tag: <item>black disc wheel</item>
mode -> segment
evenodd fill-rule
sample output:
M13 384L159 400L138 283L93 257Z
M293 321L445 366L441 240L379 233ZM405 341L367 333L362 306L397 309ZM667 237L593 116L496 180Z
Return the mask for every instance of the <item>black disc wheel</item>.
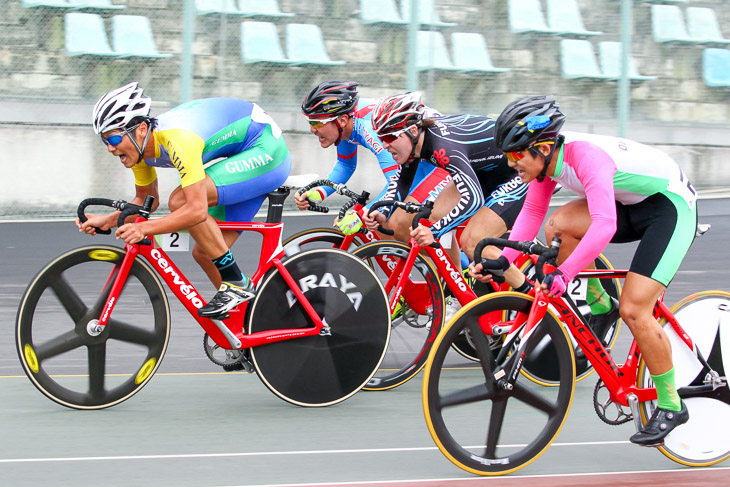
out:
M303 406L326 406L345 400L363 387L377 370L385 354L390 333L390 314L386 295L378 279L363 261L343 251L323 249L317 249L296 254L284 262L285 267L329 329L322 335L285 340L251 348L251 355L259 377L270 390L286 401ZM250 314L249 333L272 330L310 328L314 324L296 298L280 272L271 273L260 286Z
M419 255L409 273L409 278L392 315L390 340L386 356L379 370L364 388L368 390L385 390L401 385L419 373L425 364L430 349L443 324L445 309L443 291L437 271L428 260ZM405 263L411 248L408 244L390 241L379 241L364 245L355 250L354 255L365 260L374 271L385 287L389 300L393 299L395 279L388 283L398 263Z
M99 319L110 291L113 280L126 253L123 249L111 246L88 246L69 251L48 264L30 283L21 301L17 315L16 336L17 351L25 372L37 389L57 403L76 409L101 409L120 403L138 392L149 380L158 368L165 353L170 333L170 310L165 292L158 277L149 265L139 258L135 259L124 287L114 306L108 325L96 336L88 331L88 325Z
M559 380L555 387L542 387L519 373L512 385L504 379L512 375L512 366L521 358L519 353L495 353L480 326L480 320L489 319L490 323L504 321L506 326L515 322L524 323L533 300L527 295L509 292L484 296L463 307L438 337L431 352L425 369L422 399L426 421L431 435L438 447L450 461L464 470L481 475L500 475L510 473L527 465L541 455L556 438L564 423L571 405L575 387L575 371L572 346L564 328L550 311L528 339L525 350L528 358L535 344L542 343L545 336L549 338L548 346L553 347L557 362L555 366ZM455 366L449 354L454 340L465 330L471 334L479 362L468 366Z

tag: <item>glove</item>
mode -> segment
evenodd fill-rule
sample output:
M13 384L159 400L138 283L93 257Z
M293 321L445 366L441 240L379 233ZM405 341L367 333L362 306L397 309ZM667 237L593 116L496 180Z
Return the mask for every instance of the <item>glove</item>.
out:
M558 268L556 270L546 276L543 282L546 286L549 293L557 297L561 296L567 289L567 285L569 281Z
M498 262L498 267L494 268L490 268L484 267L481 271L481 275L492 275L494 282L501 283L505 281L504 272L510 267L510 263L506 257L501 256L495 261Z
M314 189L307 191L305 194L306 198L315 202L320 201L322 201L324 198L323 192L318 189Z
M362 227L363 223L358 214L353 210L349 210L342 219L337 222L337 227L346 235L352 235L358 232Z

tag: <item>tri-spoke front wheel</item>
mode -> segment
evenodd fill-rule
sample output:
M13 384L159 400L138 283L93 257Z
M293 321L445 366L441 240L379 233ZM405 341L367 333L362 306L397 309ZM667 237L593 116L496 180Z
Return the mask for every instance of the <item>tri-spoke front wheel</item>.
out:
M69 251L48 264L30 283L20 303L16 324L16 343L20 360L26 373L36 388L55 402L74 409L100 409L115 405L131 397L147 383L159 366L166 350L170 332L170 311L166 295L158 277L146 263L138 258L134 262L123 290L116 302L109 323L97 337L88 332L88 325L99 319L110 291L113 280L126 253L123 249L111 246L88 246Z
M480 320L503 321L505 326L525 321L533 298L519 293L499 293L481 297L465 306L438 336L429 356L425 370L423 390L423 405L427 424L433 439L447 458L462 469L480 475L498 475L510 473L527 465L543 453L557 436L568 414L574 393L575 371L572 346L565 330L550 311L543 320L529 337L526 346L526 358L533 353L544 353L543 347L551 347L555 357L556 387L543 387L510 368L519 358L516 353L498 355L481 329ZM470 333L479 362L469 366L457 366L449 352L453 342L464 332ZM517 377L513 384L507 381L507 377Z

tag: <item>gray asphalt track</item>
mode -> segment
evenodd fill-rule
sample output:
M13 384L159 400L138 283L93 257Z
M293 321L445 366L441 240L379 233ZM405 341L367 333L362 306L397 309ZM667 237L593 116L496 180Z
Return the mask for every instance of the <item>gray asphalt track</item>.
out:
M18 303L27 283L44 264L65 250L94 242L113 243L114 238L80 236L71 222L0 224L0 407L0 485L213 486L437 481L433 485L447 485L455 479L472 479L471 475L453 466L434 446L422 417L420 376L399 388L384 392L360 392L345 402L329 408L305 409L286 404L268 391L254 374L222 373L203 355L200 327L172 300L173 331L168 351L159 372L141 392L129 400L108 410L87 412L68 410L44 398L24 376L15 351L14 326ZM650 472L688 470L664 457L659 452L630 445L627 440L632 431L631 424L612 428L596 418L590 398L596 380L592 375L579 383L569 420L554 445L535 462L512 476L537 485L537 476L589 473L646 472L633 474L645 485L654 485ZM730 232L730 200L718 199L700 201L700 220L713 225L711 232L696 241L666 296L669 304L692 292L712 288L730 291L725 253ZM329 216L285 218L285 234L332 222ZM189 255L175 254L176 262L190 279L212 292ZM610 246L606 254L615 267L627 267L634 246ZM234 246L234 252L249 274L255 267L248 245L245 241ZM624 330L613 354L625 354L630 335ZM716 469L697 469L692 485L701 485L702 472L720 472ZM590 476L582 485L591 485L596 476Z

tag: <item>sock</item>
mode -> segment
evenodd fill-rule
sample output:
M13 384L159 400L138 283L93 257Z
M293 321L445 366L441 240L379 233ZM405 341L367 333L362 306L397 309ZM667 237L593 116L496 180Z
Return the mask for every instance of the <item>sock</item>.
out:
M675 411L681 410L681 402L676 390L675 381L675 372L673 367L672 369L665 373L660 375L651 375L657 391L657 406L663 409Z
M587 301L591 310L591 314L596 315L608 313L612 308L612 303L610 297L605 291L599 279L597 278L588 278Z
M516 288L514 288L515 291L527 294L532 288L532 286L530 282L526 279L523 282L523 284Z
M245 287L249 280L244 276L237 265L234 257L229 249L225 254L213 260L213 262L220 273L222 281L229 282L235 285L240 285L241 287Z

